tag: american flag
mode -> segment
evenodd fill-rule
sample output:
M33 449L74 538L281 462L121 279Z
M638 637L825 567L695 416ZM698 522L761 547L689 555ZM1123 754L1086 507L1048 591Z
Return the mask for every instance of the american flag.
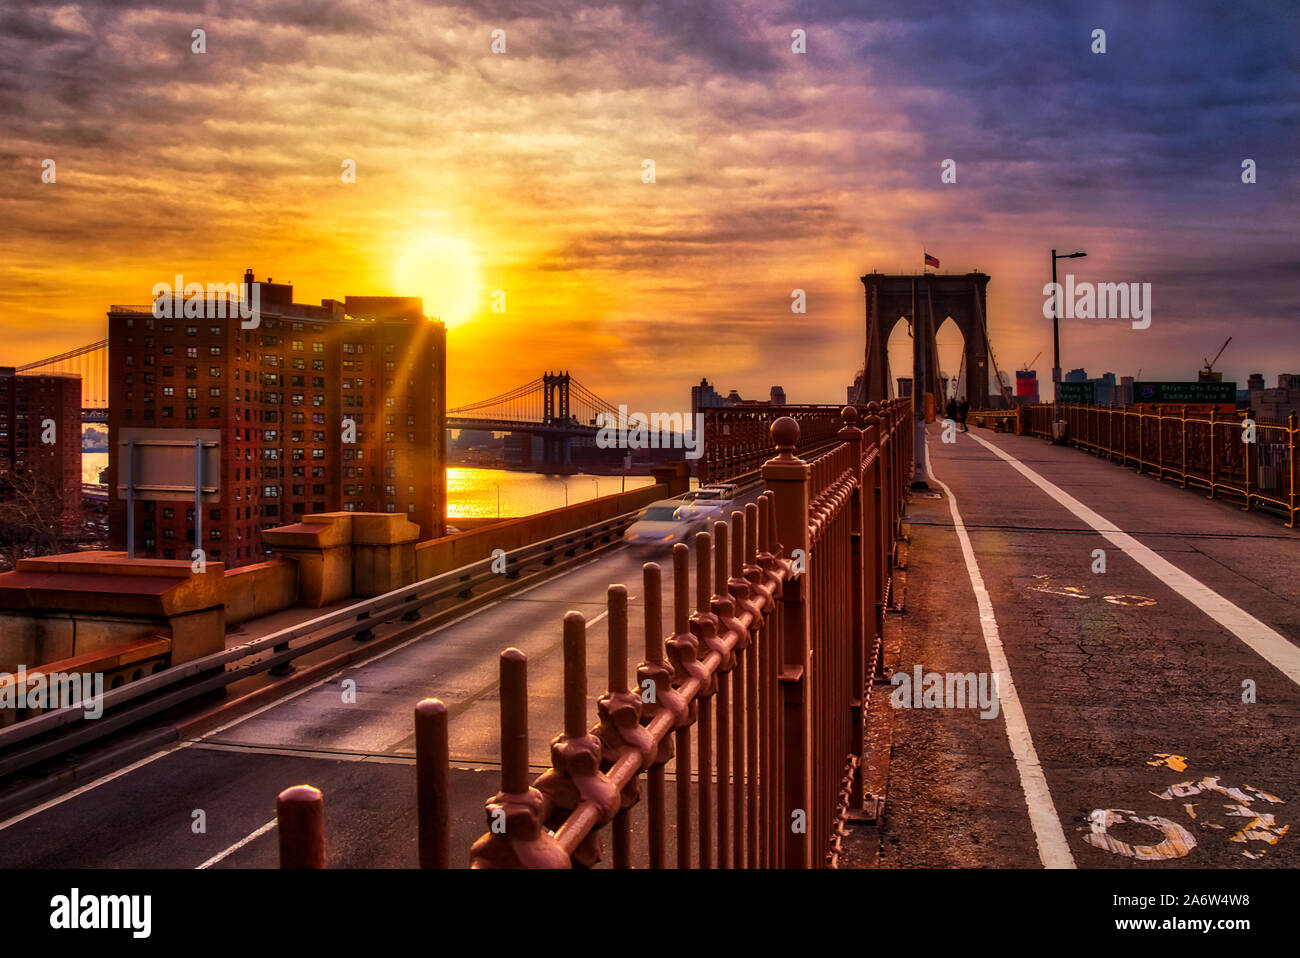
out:
M924 266L930 267L939 268L940 264L939 260L928 253L924 253Z

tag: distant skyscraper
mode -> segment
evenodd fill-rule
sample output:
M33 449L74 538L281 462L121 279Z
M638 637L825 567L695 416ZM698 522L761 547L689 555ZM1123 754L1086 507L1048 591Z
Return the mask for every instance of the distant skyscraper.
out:
M786 396L782 386L772 386L770 390L770 401L772 405L786 405Z
M1088 377L1085 369L1081 368L1075 368L1064 375L1064 382L1089 382Z
M699 385L691 387L692 416L705 408L719 407L723 405L723 397L717 393L706 378L702 378Z
M849 404L866 401L863 395L864 372L859 371L856 376L853 384L846 388L846 403Z

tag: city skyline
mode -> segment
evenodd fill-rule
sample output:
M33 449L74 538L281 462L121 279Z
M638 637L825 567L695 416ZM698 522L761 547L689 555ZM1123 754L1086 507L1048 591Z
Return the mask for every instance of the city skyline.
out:
M418 6L388 20L365 4L266 4L226 11L212 3L178 11L148 4L84 4L6 12L0 70L18 94L7 109L10 172L1 193L8 363L20 364L101 338L110 304L145 301L151 285L179 273L198 282L234 282L246 267L295 285L297 299L314 303L344 287L362 294L416 296L448 325L448 404L474 401L532 379L544 367L571 368L595 389L644 408L685 409L689 383L724 376L719 364L684 357L703 335L726 354L726 387L757 396L778 380L794 402L837 402L862 360L862 273L920 271L923 248L952 272L990 273L988 323L999 369L1011 372L1051 346L1051 324L1041 315L1051 247L1088 252L1068 270L1084 282L1151 282L1153 322L1147 330L1114 320L1063 320L1062 365L1187 380L1230 331L1236 338L1217 366L1234 382L1300 369L1293 302L1296 117L1285 51L1297 28L1279 4L1257 4L1231 12L1134 10L1115 4L1004 18L980 3L938 18L896 3L867 19L836 3L664 6L644 14L618 3L558 16L552 7L482 5L476 12ZM808 312L791 314L792 291L804 290ZM1091 52L1094 29L1106 29L1106 53ZM1254 160L1258 182L1242 183L1243 160ZM956 183L941 182L945 159L955 160ZM55 183L42 182L43 160L55 160ZM504 53L492 53L493 30L504 30ZM643 183L645 159L655 160L655 183ZM1039 382L1050 382L1050 360L1038 359ZM332 41L346 42L355 55L341 60ZM202 28L205 52L191 52Z

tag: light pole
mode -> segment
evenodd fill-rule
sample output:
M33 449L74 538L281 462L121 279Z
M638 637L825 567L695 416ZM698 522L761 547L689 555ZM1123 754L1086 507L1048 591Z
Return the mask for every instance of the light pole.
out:
M599 498L599 483L598 478L594 477L589 477L596 485L596 498Z
M495 482L497 493L498 519L502 518L501 517L501 509L500 486L500 482Z
M1053 318L1053 336L1054 358L1053 372L1054 394L1054 422L1061 419L1060 398L1061 371L1060 364L1059 335L1060 291L1057 285L1057 273L1056 264L1058 259L1086 257L1086 252L1078 251L1068 254L1058 254L1056 250L1052 248Z

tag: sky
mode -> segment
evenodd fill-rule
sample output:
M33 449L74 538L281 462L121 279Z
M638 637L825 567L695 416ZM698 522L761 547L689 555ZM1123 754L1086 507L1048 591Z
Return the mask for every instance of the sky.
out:
M237 281L245 268L293 285L299 303L355 295L417 295L449 325L449 405L467 404L563 368L602 397L646 411L689 409L689 387L705 376L721 391L759 399L778 383L792 402L839 402L863 359L863 273L920 271L923 248L941 260L940 272L988 272L988 329L1000 369L1031 363L1050 381L1051 323L1042 316L1052 248L1089 254L1060 265L1081 281L1151 283L1151 326L1084 318L1062 321L1062 367L1185 380L1232 335L1217 368L1244 387L1247 373L1300 372L1300 7L1293 3L1056 3L1036 10L989 2L504 2L441 5L418 0L40 3L0 2L0 365L21 364L104 337L109 305L148 302L151 286L178 273L198 283ZM961 338L941 330L941 365L955 372ZM1254 160L1256 183L1242 183L1242 160ZM792 313L793 290L804 290L806 313ZM956 182L942 183L943 161L954 160ZM42 182L43 160L55 161L55 182ZM193 30L203 29L206 52L194 53Z

